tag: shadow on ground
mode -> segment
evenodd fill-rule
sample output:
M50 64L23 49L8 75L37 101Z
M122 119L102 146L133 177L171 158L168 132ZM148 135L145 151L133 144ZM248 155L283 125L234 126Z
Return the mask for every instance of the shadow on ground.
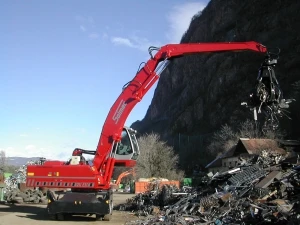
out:
M80 222L87 221L95 221L95 217L94 215L90 216L73 216L69 215L71 216L65 216L64 221ZM24 216L18 215L16 216L19 217L24 218L28 218L33 220L37 220L42 221L40 220L47 221L56 221L52 219L51 220L45 212L43 215L37 214L32 214Z
M23 213L26 215L16 215L17 217L24 218L30 218L28 219L43 221L52 220L48 215L46 210L46 206L44 205L35 205L15 204L0 204L0 213ZM81 222L84 221L95 221L95 215L87 216L73 216L69 215L71 216L65 216L65 221Z
M27 213L31 213L42 212L46 210L46 206L45 205L41 205L25 204L0 204L0 212L8 213L13 212Z

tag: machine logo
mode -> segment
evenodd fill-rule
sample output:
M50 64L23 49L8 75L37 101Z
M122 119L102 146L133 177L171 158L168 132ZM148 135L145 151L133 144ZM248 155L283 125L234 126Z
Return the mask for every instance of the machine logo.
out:
M89 183L81 182L79 183L75 183L75 186L78 187L91 187L95 185L93 183Z
M113 122L114 120L116 125L117 124L119 120L125 109L125 108L127 105L124 100L121 100L121 101L114 115L113 116Z

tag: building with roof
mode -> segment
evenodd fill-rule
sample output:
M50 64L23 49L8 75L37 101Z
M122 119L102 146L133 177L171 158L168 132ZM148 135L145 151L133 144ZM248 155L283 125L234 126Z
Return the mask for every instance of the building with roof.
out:
M218 172L223 172L229 170L229 169L239 165L241 157L246 158L258 155L264 150L266 150L279 155L285 155L288 153L283 148L279 147L277 141L270 139L258 139L240 138L237 144L230 149L222 155L218 157L206 166L209 172L215 173Z

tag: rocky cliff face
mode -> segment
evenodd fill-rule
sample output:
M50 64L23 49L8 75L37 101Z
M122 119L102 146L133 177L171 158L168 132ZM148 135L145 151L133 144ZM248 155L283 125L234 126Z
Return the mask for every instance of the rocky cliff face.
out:
M154 131L159 133L165 137L179 133L190 134L205 134L214 132L222 125L226 123L233 125L245 120L253 118L252 113L240 105L242 101L245 101L254 87L258 69L264 58L262 54L251 52L229 52L223 53L200 54L174 59L161 76L151 104L144 119L131 125L142 133ZM277 77L281 85L285 98L295 97L297 101L291 104L290 108L292 121L285 119L281 122L284 129L288 131L290 138L300 138L300 98L295 91L297 82L300 87L300 2L296 0L250 0L246 1L234 0L223 1L219 0L211 0L207 6L200 15L192 20L189 28L182 38L182 43L209 42L257 41L268 47L279 47L281 51L276 72Z

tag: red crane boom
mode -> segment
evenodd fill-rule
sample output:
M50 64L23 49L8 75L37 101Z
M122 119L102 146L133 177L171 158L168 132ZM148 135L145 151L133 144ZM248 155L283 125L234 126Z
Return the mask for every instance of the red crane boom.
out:
M126 120L131 111L134 107L143 97L156 81L159 77L155 70L160 62L176 57L188 54L216 52L249 50L263 53L267 53L267 48L261 44L254 42L232 42L230 43L205 43L183 44L172 44L166 45L158 49L157 53L149 59L132 80L124 87L122 92L111 108L105 121L95 154L93 162L93 166L85 165L66 165L62 162L47 162L43 165L34 165L28 166L28 173L27 186L60 187L70 187L91 188L108 189L113 169L116 162L125 166L135 166L135 160L117 160L109 155L113 149L113 145L121 140L121 134Z
M184 44L171 44L161 47L155 55L151 58L128 84L111 108L105 122L100 138L93 163L96 169L99 170L102 166L108 154L111 150L113 141L120 141L120 135L126 120L131 111L138 102L142 100L143 97L156 81L159 77L155 70L160 62L176 57L191 54L209 52L235 51L246 50L250 50L265 53L267 50L265 46L255 42L247 42L237 43L231 42L233 43L206 43Z

